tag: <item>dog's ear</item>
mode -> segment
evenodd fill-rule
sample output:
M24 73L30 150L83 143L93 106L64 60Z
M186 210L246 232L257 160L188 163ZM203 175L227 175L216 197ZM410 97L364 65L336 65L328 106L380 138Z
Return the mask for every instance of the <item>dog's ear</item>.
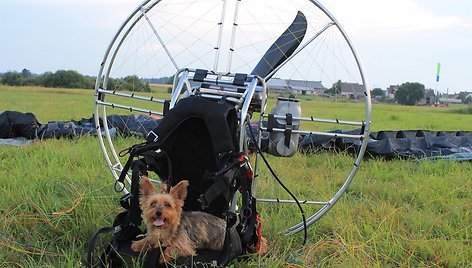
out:
M190 183L186 180L182 180L176 185L170 189L170 195L177 199L184 201L187 195L187 188L189 184Z
M140 191L142 196L145 196L153 194L157 191L156 190L154 186L148 177L142 177L140 181Z

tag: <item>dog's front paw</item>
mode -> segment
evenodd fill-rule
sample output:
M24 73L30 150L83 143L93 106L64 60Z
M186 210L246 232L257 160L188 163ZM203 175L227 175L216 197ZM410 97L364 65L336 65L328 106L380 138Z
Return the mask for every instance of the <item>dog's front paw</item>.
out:
M131 247L132 250L136 252L145 251L151 249L151 245L147 240L146 238L136 241L133 241Z
M164 251L163 254L161 254L159 261L160 264L163 264L165 262L169 262L173 260L174 258L175 260L174 256L173 256L168 252Z
M177 258L178 257L176 252L175 251L172 247L167 247L161 254L159 262L161 264L165 262L169 262Z

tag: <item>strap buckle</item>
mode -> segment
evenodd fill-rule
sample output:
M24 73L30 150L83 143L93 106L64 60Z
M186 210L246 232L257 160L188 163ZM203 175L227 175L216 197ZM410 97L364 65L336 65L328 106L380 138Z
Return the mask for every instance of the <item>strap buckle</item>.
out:
M157 142L157 141L159 137L152 129L148 134L146 139L148 140L146 141L150 141Z
M202 209L205 209L209 207L209 203L206 198L204 194L201 194L198 199L198 200L200 204Z

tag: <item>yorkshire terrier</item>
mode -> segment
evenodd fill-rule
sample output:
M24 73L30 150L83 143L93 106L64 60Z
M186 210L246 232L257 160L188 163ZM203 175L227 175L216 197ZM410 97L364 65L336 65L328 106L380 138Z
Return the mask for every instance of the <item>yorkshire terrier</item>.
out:
M173 187L171 187L168 194L166 185L161 183L161 193L157 192L151 181L147 177L143 177L140 182L140 206L142 210L143 220L147 228L147 234L140 240L132 242L132 251L145 251L155 248L165 248L161 255L160 262L170 261L179 257L188 257L196 254L197 249L206 249L218 251L223 249L226 232L226 221L210 214L197 211L183 211L182 209L187 193L188 181L183 180Z

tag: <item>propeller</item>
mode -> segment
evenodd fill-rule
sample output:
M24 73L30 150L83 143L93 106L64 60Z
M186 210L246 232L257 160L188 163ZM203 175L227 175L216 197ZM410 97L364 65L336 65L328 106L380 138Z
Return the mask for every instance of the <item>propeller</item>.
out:
M269 74L288 58L290 57L300 44L304 37L307 29L307 21L305 15L299 10L294 20L291 24L285 31L272 45L266 52L251 73L253 75L257 75L265 79L266 81L270 79Z

